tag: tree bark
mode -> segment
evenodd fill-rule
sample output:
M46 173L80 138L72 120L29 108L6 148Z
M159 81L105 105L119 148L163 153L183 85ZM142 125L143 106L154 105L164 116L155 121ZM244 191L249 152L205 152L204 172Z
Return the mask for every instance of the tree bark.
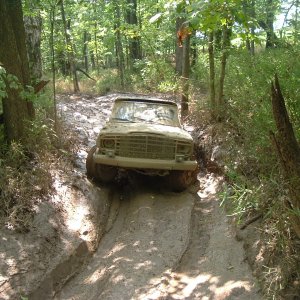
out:
M182 74L183 56L183 47L176 43L175 54L175 69L178 76L181 76ZM177 18L176 21L176 33L179 31L182 26L184 22L184 19L182 18Z
M137 7L137 1L135 0L127 0L127 13L126 18L127 23L134 27L133 28L135 32L135 36L130 38L129 39L129 50L130 64L131 66L133 62L138 59L141 59L141 46L140 39L138 31Z
M25 31L24 26L21 0L14 0L8 1L4 0L0 0L0 62L2 63L8 74L12 74L18 78L20 84L20 88L11 88L6 79L7 88L6 86L7 98L2 100L3 108L5 132L9 142L16 140L21 141L24 136L25 130L25 121L34 117L34 108L32 102L24 100L20 95L20 91L30 83L30 77L27 53L25 41Z
M70 31L70 24L67 24L66 18L65 15L64 4L63 0L60 1L61 9L61 13L63 22L65 38L67 47L67 52L68 60L70 65L73 81L73 87L74 93L76 93L80 91L78 81L76 70L74 52L74 48L72 44L70 34L67 32Z
M266 48L272 48L276 46L276 41L275 41L277 38L274 32L274 23L275 17L274 4L274 0L267 0L267 4L266 9L267 9L266 14L266 26L265 28L267 37L266 38Z
M282 94L280 88L277 76L275 76L275 80L271 87L272 100L273 114L277 129L277 134L271 133L271 138L282 168L285 179L288 185L289 198L290 198L287 204L291 213L290 216L293 228L299 239L300 237L300 148L295 136L293 128L289 118L284 99Z
M116 0L114 0L115 17L115 25L114 25L116 41L115 43L116 49L116 58L118 69L119 74L121 83L121 86L124 87L124 63L125 65L124 56L122 42L121 38L120 27L120 9L118 3L116 3Z
M214 53L214 34L212 30L208 35L208 43L209 63L209 79L210 77L209 83L210 99L210 103L212 111L213 117L215 116L216 105L215 86L215 72Z
M189 83L190 63L190 35L187 35L183 45L183 60L182 81L182 87L181 108L181 118L184 119L188 114L188 107L189 87Z
M88 60L88 46L87 48L88 42L88 34L86 30L84 30L83 37L83 52L84 64L85 70L88 74L89 69Z
M218 101L217 105L218 115L219 118L223 118L224 108L224 103L225 105L224 98L224 86L226 71L226 66L230 44L231 28L227 26L223 26L222 33L222 47L221 64L220 73L219 90Z
M37 82L41 79L42 75L42 70L41 47L41 39L42 21L39 10L38 10L34 16L25 16L24 21L26 36L26 43L29 61L29 65L31 78L33 82ZM32 9L35 9L34 5L32 5Z

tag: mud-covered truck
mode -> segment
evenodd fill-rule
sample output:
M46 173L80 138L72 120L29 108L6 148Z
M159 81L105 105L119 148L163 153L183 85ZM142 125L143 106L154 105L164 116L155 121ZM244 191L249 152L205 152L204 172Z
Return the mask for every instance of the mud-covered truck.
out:
M105 183L113 181L116 177L119 170L131 170L151 176L161 176L168 186L175 191L182 191L197 180L198 166L194 156L194 144L193 139L189 133L182 128L179 118L178 108L175 102L161 99L138 97L122 97L115 99L109 120L101 130L96 141L96 145L89 150L86 162L87 173L88 177Z

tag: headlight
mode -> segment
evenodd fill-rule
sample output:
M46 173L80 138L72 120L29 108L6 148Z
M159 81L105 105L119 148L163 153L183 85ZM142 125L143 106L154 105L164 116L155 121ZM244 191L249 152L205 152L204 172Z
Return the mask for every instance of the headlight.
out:
M105 139L101 139L100 146L101 144L101 148L110 149L114 149L115 147L115 140L112 138L103 138Z
M177 154L179 154L190 155L192 151L192 145L188 144L178 143L177 146Z

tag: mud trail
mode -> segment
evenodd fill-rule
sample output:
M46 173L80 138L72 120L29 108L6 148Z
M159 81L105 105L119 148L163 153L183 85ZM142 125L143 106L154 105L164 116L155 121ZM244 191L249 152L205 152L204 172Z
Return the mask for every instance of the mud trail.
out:
M142 181L135 176L120 187L110 187L113 196L106 232L92 258L80 268L76 275L67 282L60 292L56 293L54 299L172 299L201 299L205 300L222 299L262 299L258 287L244 258L242 244L236 241L225 214L219 206L217 195L221 180L211 175L199 176L200 182L183 193L171 193L152 182ZM94 143L96 136L108 117L112 102L116 94L97 98L85 97L65 96L60 103L60 113L70 127L77 132L80 143L78 147L78 166L83 169L87 151Z

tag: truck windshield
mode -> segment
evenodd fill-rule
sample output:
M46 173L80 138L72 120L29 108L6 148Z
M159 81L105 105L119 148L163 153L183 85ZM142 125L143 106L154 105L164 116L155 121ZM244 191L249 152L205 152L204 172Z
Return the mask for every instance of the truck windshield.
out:
M114 121L125 122L138 122L151 123L163 125L174 126L180 126L180 123L178 117L177 107L172 105L164 104L160 103L131 101L117 101L114 105L110 119Z

